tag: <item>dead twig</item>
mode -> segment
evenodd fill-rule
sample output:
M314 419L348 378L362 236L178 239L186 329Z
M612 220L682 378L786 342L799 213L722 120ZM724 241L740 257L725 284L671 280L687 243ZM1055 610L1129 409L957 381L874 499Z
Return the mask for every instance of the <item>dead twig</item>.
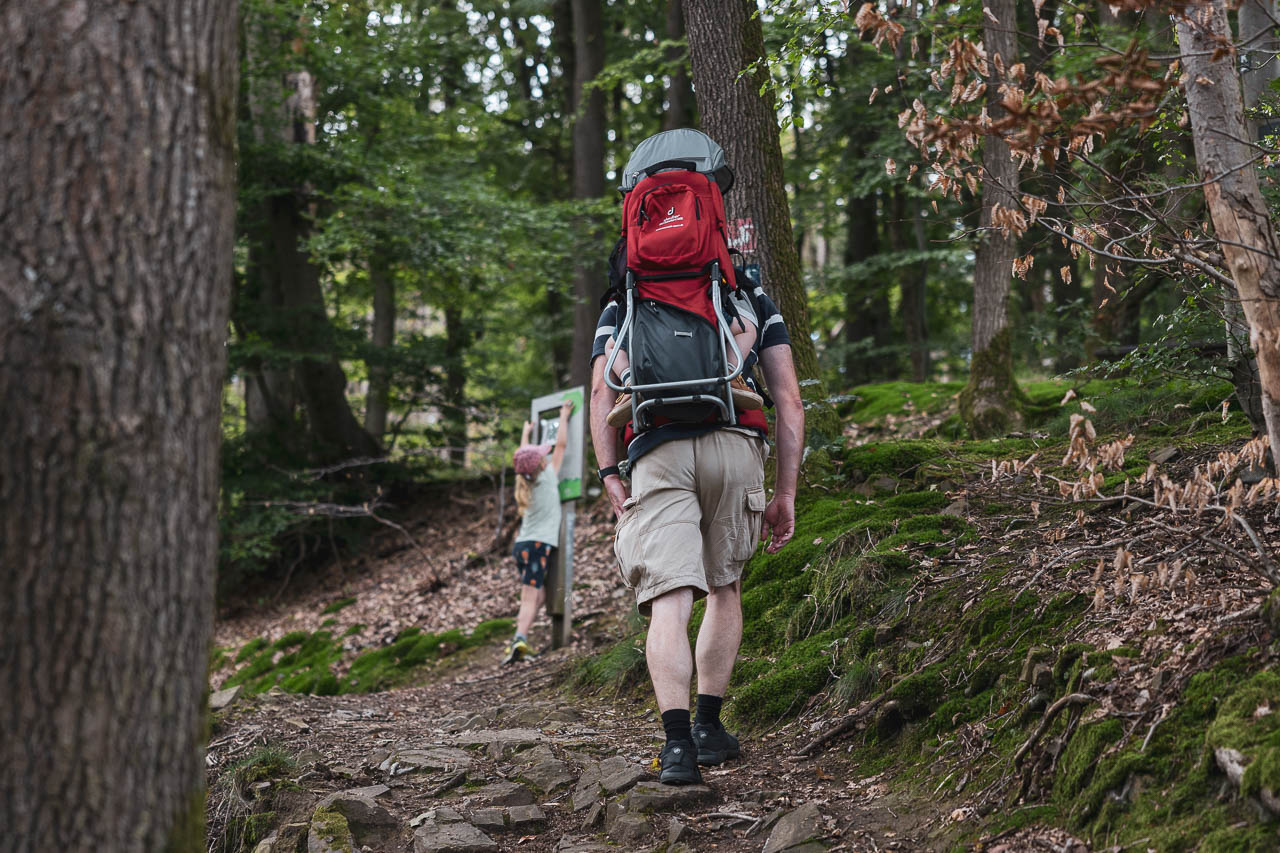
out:
M1061 698L1048 708L1040 724L1028 739L1019 749L1012 760L1015 767L1020 766L1023 759L1048 729L1056 717L1065 707L1088 704L1096 700L1088 694L1080 693L1073 693Z

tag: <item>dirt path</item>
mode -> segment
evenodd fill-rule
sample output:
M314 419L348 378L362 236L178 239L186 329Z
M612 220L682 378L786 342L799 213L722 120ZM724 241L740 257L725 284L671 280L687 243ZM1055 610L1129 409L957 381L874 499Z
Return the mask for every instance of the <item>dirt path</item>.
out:
M434 852L480 850L564 851L680 849L729 851L914 850L933 846L922 833L931 815L898 800L873 778L859 781L837 762L794 759L800 731L784 731L762 739L744 739L744 759L705 772L706 785L681 788L658 785L652 765L662 741L653 710L567 696L560 688L572 662L569 654L558 652L499 671L493 665L496 650L486 650L452 677L430 686L362 696L316 697L275 692L238 700L222 713L207 757L215 804L211 812L211 837L225 837L231 821L260 793L274 812L275 834L255 848L257 852L342 849L339 843L325 848L322 836L333 827L317 818L315 807L331 794L346 791L335 802L354 834L354 850ZM280 781L258 779L232 797L227 788L228 771L270 745L297 759Z

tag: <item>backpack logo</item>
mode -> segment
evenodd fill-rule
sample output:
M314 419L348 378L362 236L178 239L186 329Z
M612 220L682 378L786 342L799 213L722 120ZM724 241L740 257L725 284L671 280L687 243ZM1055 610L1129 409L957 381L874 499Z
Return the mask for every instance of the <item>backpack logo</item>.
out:
M668 210L667 214L668 216L672 216L675 214L675 210L674 206Z

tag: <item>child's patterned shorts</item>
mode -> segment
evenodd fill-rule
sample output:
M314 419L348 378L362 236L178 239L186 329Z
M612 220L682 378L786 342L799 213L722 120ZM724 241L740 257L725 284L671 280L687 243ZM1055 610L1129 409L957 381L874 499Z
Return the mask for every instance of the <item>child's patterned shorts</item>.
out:
M536 588L542 588L545 583L546 572L554 556L555 547L539 541L526 540L514 543L513 554L517 567L521 575L521 583Z

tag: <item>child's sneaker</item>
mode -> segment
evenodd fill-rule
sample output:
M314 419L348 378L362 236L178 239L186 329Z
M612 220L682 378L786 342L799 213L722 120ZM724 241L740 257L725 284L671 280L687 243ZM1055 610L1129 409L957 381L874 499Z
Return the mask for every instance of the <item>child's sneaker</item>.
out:
M740 375L729 383L732 390L734 405L736 409L745 411L761 409L763 405L763 398L751 390L744 378Z
M631 395L623 393L618 396L615 406L609 413L607 417L607 425L614 428L621 428L627 424L631 419L632 407L631 403L632 399Z
M514 663L527 656L532 656L533 650L524 637L515 637L507 647L506 651L506 655L502 663L505 665Z

